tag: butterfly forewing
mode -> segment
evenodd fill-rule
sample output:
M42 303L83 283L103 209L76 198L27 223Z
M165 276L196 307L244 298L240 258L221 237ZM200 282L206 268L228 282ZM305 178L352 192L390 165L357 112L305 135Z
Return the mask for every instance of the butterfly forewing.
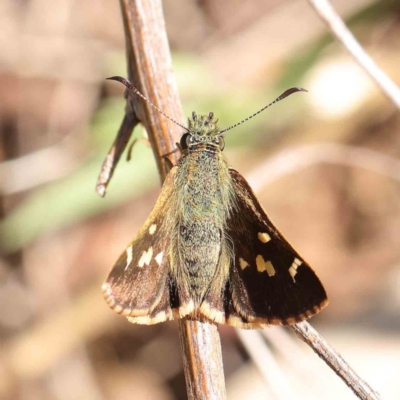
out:
M137 236L122 254L113 268L103 288L105 298L110 307L120 314L131 317L132 322L147 324L155 323L172 318L172 313L170 305L170 293L169 258L168 254L170 241L170 235L166 234L166 228L165 213L161 212L170 198L173 190L173 179L175 171L173 169L168 175L164 184L157 202L148 219L139 232Z
M273 225L258 202L254 194L246 181L237 171L230 169L234 190L236 195L235 206L228 221L228 234L233 242L234 250L234 257L230 270L230 292L232 305L243 321L249 324L291 324L305 319L313 315L327 304L327 299L325 291L317 276L311 268L295 251ZM227 310L226 323L238 326L229 322L229 314ZM239 322L234 317L233 321Z

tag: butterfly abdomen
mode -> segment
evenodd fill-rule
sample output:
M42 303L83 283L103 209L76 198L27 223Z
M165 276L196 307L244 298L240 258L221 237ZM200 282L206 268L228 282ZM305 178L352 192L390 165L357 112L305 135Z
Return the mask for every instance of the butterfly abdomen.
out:
M178 251L180 268L184 271L183 275L187 280L188 285L193 296L193 300L198 306L215 275L224 242L224 236L225 226L230 207L231 199L230 192L226 188L230 188L230 179L228 170L219 148L209 144L201 144L192 148L181 158L176 178L178 202L176 202L178 210L177 214L178 232L176 239L176 247Z

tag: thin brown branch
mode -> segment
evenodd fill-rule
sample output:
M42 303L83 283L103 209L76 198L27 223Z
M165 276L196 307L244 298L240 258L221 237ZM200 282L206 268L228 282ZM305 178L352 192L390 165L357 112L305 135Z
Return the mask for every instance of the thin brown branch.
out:
M172 66L162 10L161 0L120 0L125 31L129 78L135 87L154 104L168 115L179 121L183 122L183 114L174 76L172 72ZM226 394L219 334L216 325L183 319L179 323L184 369L189 399L226 399ZM166 166L162 159L162 155L171 154L171 158L177 161L176 155L173 151L181 133L178 127L164 117L148 104L135 96L128 95L127 102L127 115L120 130L120 133L128 117L134 115L145 127L154 152L160 175L163 181L167 173ZM113 145L101 178L100 189L105 189L117 162L130 136L129 129L125 128L125 134ZM133 128L132 120L128 126ZM120 144L121 148L114 150Z
M111 179L118 162L131 137L133 130L139 121L133 110L127 110L115 140L110 149L102 165L101 171L98 177L96 188L97 193L102 197L105 197L107 186Z
M379 400L380 398L379 394L372 389L365 381L361 379L358 375L347 363L338 352L334 350L318 332L307 322L302 322L289 327L296 333L296 335L312 348L318 355L322 359L327 363L329 367L335 371L335 372L355 394L358 398L365 400Z
M382 91L399 110L400 108L400 89L382 70L366 52L358 42L346 26L346 25L327 0L309 0L309 2L314 8L323 21L328 25L332 32L336 37L350 53L356 61L376 83Z
M184 354L183 358L185 375L188 395L188 399L204 400L213 399L223 400L226 399L226 393L223 369L221 349L219 334L216 325L192 320L186 318L179 320L181 346Z

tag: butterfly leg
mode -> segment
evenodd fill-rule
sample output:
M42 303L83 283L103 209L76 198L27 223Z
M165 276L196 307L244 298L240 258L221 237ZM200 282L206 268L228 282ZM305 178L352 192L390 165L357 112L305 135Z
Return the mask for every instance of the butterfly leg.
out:
M169 159L167 155L165 155L164 157L163 155L163 160L165 164L166 168L166 171L169 172L174 166L174 165L170 159Z
M148 146L149 147L151 147L150 141L146 138L142 137L140 138L135 138L132 142L128 149L127 156L127 161L129 161L131 160L132 150L134 146L137 142L141 142Z

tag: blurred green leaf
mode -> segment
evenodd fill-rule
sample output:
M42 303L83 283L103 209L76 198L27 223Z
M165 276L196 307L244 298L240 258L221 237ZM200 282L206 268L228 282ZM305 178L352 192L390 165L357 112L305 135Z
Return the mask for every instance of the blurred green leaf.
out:
M103 158L94 157L74 174L54 184L39 189L14 209L0 225L0 241L2 248L8 251L16 251L35 239L46 233L68 226L94 215L103 212L138 196L150 188L158 185L158 176L151 150L139 143L134 149L132 157L133 161L128 164L122 157L111 181L105 198L100 198L95 191L95 185Z

